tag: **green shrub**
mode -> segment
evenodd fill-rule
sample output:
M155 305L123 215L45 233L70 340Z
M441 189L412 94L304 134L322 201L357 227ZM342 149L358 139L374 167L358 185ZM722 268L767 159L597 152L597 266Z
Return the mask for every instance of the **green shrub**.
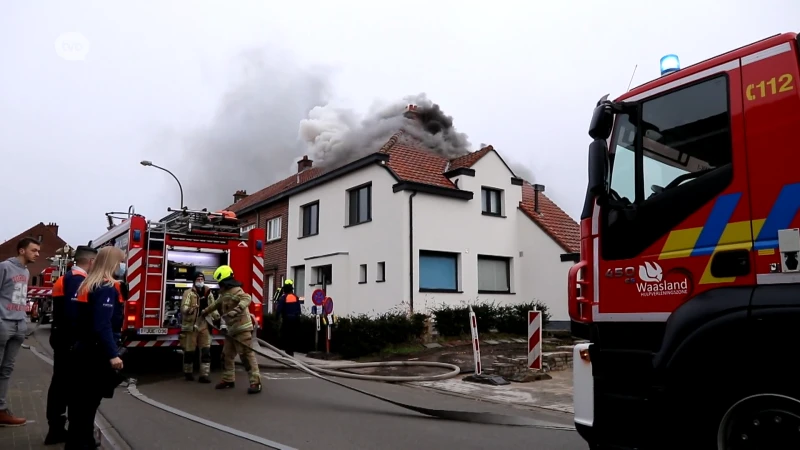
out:
M496 318L496 327L498 332L526 336L528 331L527 317L529 311L536 309L542 313L542 329L550 322L550 315L546 304L538 301L533 301L525 304L510 305L499 308Z
M550 315L545 304L536 300L525 304L499 306L494 302L477 302L455 306L443 304L431 310L431 314L435 320L435 327L440 335L446 337L456 337L470 334L469 311L470 305L476 316L479 333L484 333L496 328L497 332L527 336L527 312L536 308L543 313L543 327L550 321Z

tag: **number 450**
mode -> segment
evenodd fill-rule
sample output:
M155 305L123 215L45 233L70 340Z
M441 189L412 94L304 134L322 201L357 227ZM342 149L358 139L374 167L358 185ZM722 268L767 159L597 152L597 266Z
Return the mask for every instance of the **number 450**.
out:
M784 74L778 77L774 77L768 80L760 82L756 84L749 84L746 89L746 97L750 102L759 98L764 98L768 96L790 91L794 88L793 83L793 76L790 74ZM757 87L759 96L753 92ZM769 87L769 92L766 88Z

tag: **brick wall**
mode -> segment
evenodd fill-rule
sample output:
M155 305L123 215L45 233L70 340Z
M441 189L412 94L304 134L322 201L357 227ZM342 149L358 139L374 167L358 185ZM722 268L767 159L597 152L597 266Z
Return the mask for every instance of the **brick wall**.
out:
M257 221L259 228L266 230L267 222L277 216L281 216L281 238L275 241L266 242L264 259L265 277L265 291L268 287L268 276L274 276L274 288L278 287L282 277L288 277L287 270L287 263L288 215L288 198L287 200L271 204L271 205L254 213L248 214L240 217L241 224L249 224ZM275 291L265 294L265 298L271 298Z

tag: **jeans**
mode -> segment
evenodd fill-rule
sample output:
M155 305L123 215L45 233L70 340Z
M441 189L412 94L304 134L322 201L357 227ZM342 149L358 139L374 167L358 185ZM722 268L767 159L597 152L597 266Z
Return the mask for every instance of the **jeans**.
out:
M0 411L5 411L8 407L6 402L6 398L9 386L9 380L13 371L15 359L25 339L25 335L27 330L27 324L26 320L8 320L0 319Z

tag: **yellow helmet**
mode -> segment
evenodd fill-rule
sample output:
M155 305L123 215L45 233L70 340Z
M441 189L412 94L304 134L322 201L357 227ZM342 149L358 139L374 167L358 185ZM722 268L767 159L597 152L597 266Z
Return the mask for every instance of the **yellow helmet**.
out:
M233 276L233 271L231 267L227 265L224 265L217 268L214 273L213 278L218 282L219 282L225 279Z
M293 280L289 279L287 279L284 281L284 285L288 285L292 286L293 284Z

